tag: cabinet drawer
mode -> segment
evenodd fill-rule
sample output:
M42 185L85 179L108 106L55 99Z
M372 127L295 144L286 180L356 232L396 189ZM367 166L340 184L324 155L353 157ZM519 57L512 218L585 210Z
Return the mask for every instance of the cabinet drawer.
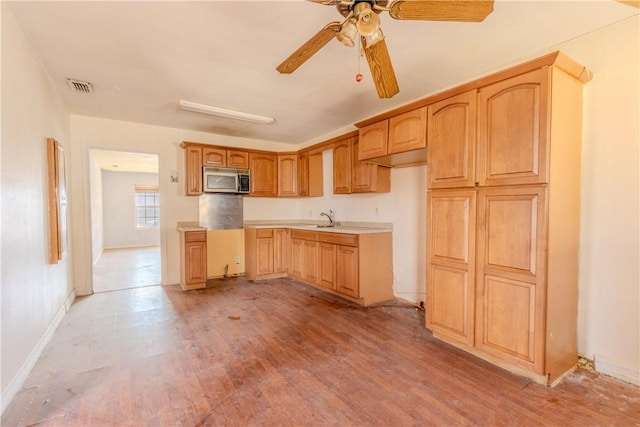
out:
M333 233L325 232L320 232L318 238L319 241L325 243L332 243L341 245L352 246L358 247L358 235L354 234Z
M206 231L188 231L190 232L185 232L185 242L201 242L206 241Z
M263 228L261 229L256 229L256 238L269 238L273 237L273 229L271 228Z
M313 241L317 241L318 239L318 232L314 231L301 230L297 230L293 229L295 230L291 230L291 239L309 240Z

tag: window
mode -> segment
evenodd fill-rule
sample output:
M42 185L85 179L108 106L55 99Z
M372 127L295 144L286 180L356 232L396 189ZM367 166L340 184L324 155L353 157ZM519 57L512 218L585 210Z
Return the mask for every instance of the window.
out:
M159 228L159 202L158 187L155 185L135 185L135 198L136 220L136 228Z

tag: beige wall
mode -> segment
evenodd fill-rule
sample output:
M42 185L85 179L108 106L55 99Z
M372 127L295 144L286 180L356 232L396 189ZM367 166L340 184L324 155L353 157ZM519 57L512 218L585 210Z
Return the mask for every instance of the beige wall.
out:
M621 23L582 37L560 46L562 50L594 72L593 80L587 84L585 91L582 161L581 224L578 343L579 351L589 358L595 358L598 370L640 385L640 227L639 191L640 177L640 17L636 16Z
M0 258L1 302L1 361L2 411L5 408L26 377L53 331L66 311L65 303L73 294L69 271L72 258L53 265L48 264L47 164L46 137L54 137L64 146L68 165L68 153L71 148L69 117L38 59L33 54L9 8L2 1L1 8L2 65L1 70L2 103L1 160L0 174L1 178L1 254ZM73 196L69 195L69 203L73 203ZM71 258L75 250L71 247ZM71 233L75 231L70 223Z

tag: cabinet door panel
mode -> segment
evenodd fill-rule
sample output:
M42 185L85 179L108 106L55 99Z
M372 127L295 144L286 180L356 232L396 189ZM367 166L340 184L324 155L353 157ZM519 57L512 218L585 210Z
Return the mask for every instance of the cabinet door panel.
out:
M346 140L335 143L333 150L333 178L334 194L347 194L351 193L352 173L352 139L346 139Z
M320 273L319 282L321 286L331 289L336 289L335 279L336 269L336 244L320 243Z
M303 274L304 280L315 284L319 282L318 276L319 274L319 267L318 242L314 241L304 241L304 265Z
M289 246L288 241L288 229L274 229L273 246L273 265L274 273L285 273L288 269L288 250Z
M274 154L268 154L250 153L250 160L251 186L251 196L276 197L277 193L277 156Z
M358 160L363 160L387 155L388 128L389 120L383 120L383 121L364 127L359 130L359 140L361 144L358 151Z
M476 306L476 346L484 351L511 362L520 364L537 373L543 373L544 363L546 280L545 244L546 240L546 187L508 187L504 188L487 188L478 190L478 224Z
M203 164L207 166L214 166L223 167L227 166L227 149L211 148L203 147Z
M206 282L207 279L206 274L206 264L207 260L206 253L206 243L200 242L189 242L185 244L185 260L186 276L185 278L186 284L199 283Z
M278 177L278 197L294 197L298 195L297 187L298 183L298 159L297 155L294 154L290 155L277 155L278 163L277 171Z
M474 345L475 258L476 214L476 192L472 190L432 190L427 193L427 259L426 326L436 333L468 345Z
M257 240L257 274L262 275L272 274L274 271L273 255L274 253L274 245L273 238L261 238Z
M427 127L426 112L426 107L411 111L389 119L388 154L400 153L426 147L426 131Z
M304 261L304 241L296 239L291 239L291 264L290 262L291 270L291 275L296 278L303 279Z
M428 106L427 120L428 144L428 184L429 188L473 187L475 183L476 100L476 91L470 91Z
M358 270L359 266L358 261L358 248L349 246L336 245L336 288L338 291L350 296L358 298L359 296L359 277Z
M549 78L547 69L540 69L480 89L478 97L478 111L479 184L485 186L548 183L548 136L547 131L549 123Z
M227 167L246 169L250 168L249 167L249 154L248 152L233 150L227 150Z
M309 196L309 156L307 152L298 154L298 194L301 197L305 197Z
M536 337L535 329L536 311L535 303L536 301L535 288L534 284L515 281L498 277L486 276L484 280L482 306L484 306L481 331L478 335L479 341L478 346L486 351L491 351L503 355L508 355L532 364L535 359L535 339L543 339L540 336Z
M472 297L473 293L471 288L474 284L469 282L469 275L467 271L432 264L428 267L432 285L431 298L433 302L430 306L430 327L435 331L449 336L453 334L455 339L473 345L473 312L469 305L473 303Z
M185 148L186 164L186 195L202 195L202 181L203 177L202 166L202 148L195 146L189 146Z

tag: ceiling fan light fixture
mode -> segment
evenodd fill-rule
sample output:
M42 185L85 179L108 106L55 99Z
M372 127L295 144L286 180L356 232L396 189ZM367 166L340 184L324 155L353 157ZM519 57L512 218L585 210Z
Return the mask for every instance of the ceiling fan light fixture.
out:
M261 124L271 124L275 122L274 118L243 112L202 104L181 100L179 100L179 108L183 110L207 114L219 117L241 120Z
M336 39L346 46L350 47L354 47L358 31L354 17L344 22L340 31L336 36Z
M364 36L372 35L379 29L380 19L379 15L375 13L369 8L368 10L365 10L358 15L356 26L360 34Z
M364 47L364 48L368 48L381 41L384 40L384 36L381 29L379 27L376 31L369 35L362 35L362 43Z

